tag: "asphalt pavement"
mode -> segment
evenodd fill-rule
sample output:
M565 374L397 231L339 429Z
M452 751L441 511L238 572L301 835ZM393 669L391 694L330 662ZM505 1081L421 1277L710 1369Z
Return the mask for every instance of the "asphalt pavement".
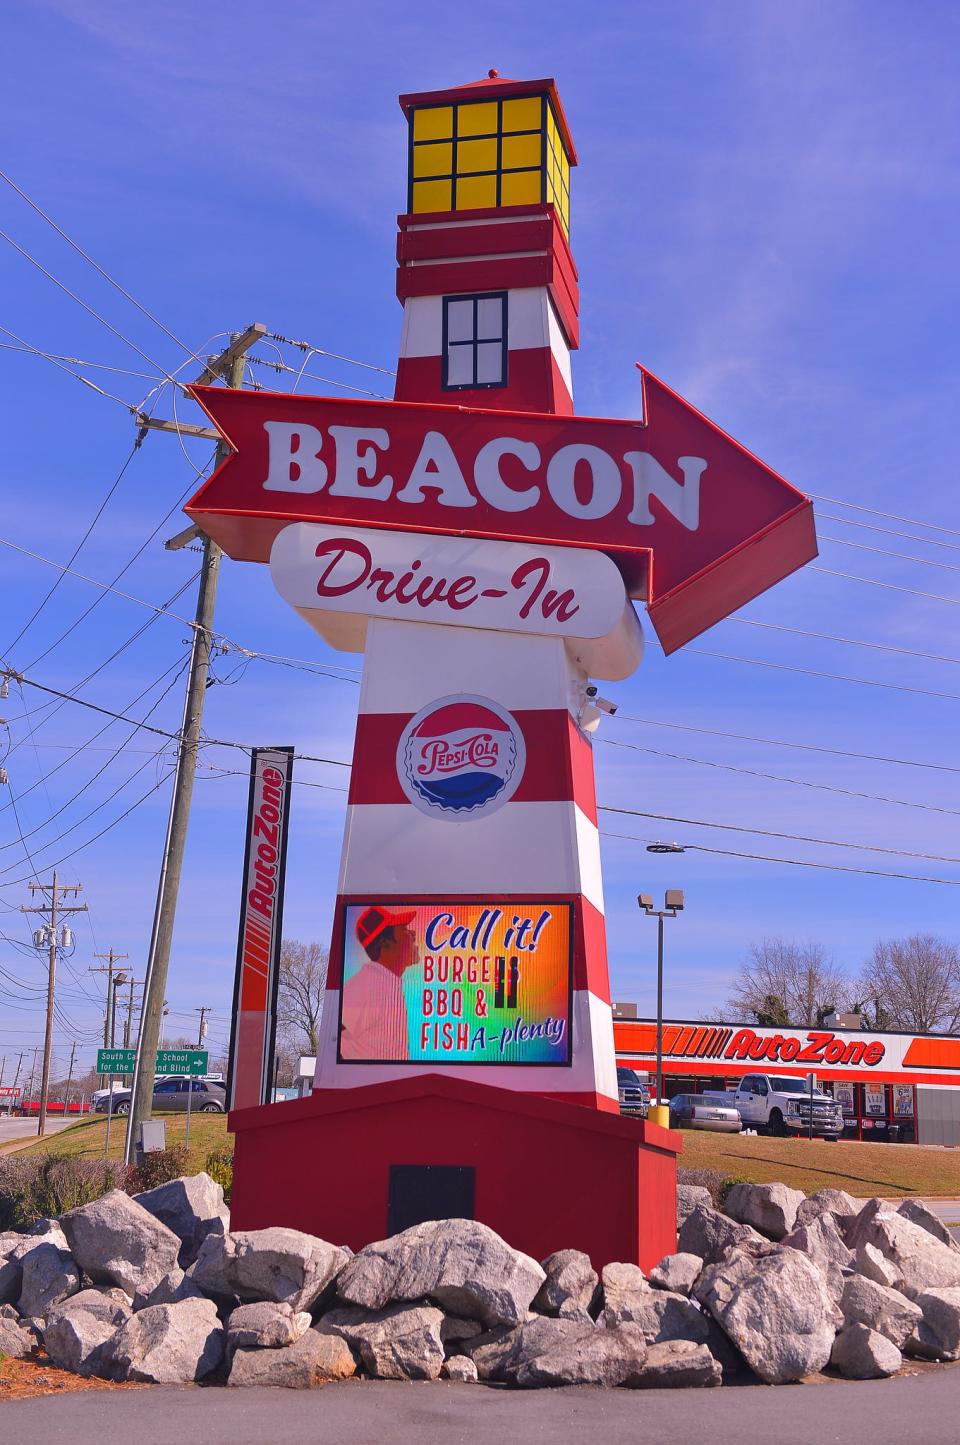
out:
M823 1381L786 1387L725 1387L713 1390L635 1391L576 1388L524 1392L447 1382L425 1383L350 1381L313 1391L253 1389L152 1387L141 1391L87 1392L0 1404L0 1438L22 1445L97 1445L134 1439L200 1441L205 1445L263 1445L267 1442L296 1441L317 1445L414 1445L502 1445L506 1439L521 1445L564 1445L603 1438L624 1440L625 1445L700 1445L735 1445L766 1440L781 1445L957 1445L960 1404L960 1367L942 1366L915 1376L868 1382Z
M0 1116L0 1148L9 1143L36 1137L38 1121L36 1117L30 1118ZM55 1133L77 1122L77 1115L72 1115L67 1118L47 1118L45 1134Z

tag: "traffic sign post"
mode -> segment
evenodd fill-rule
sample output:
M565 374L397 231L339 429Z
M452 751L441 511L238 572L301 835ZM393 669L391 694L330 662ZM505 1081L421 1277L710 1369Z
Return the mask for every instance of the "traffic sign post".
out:
M137 1051L132 1048L100 1048L97 1053L96 1072L108 1078L108 1095L107 1118L104 1146L104 1157L108 1157L113 1111L113 1075L127 1075L133 1070Z

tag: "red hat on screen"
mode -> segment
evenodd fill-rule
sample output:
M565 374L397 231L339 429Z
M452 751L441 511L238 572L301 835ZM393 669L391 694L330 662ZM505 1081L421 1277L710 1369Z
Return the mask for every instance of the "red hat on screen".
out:
M389 927L408 925L416 915L414 909L393 913L382 906L373 905L364 909L356 923L356 936L361 945L365 947Z

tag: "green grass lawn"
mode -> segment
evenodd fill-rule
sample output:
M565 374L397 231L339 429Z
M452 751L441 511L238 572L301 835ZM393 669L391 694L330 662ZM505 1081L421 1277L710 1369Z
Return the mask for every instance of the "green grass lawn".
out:
M734 1176L754 1182L782 1182L809 1194L827 1186L842 1189L857 1197L892 1197L909 1195L960 1197L960 1150L843 1141L832 1143L815 1140L715 1134L688 1130L682 1133L684 1146L678 1162L681 1167L714 1169L727 1176Z
M40 1153L95 1158L105 1156L106 1116L97 1114L88 1117L17 1152L22 1156ZM188 1164L188 1173L204 1169L208 1155L214 1150L230 1146L231 1138L226 1131L226 1115L193 1114L191 1118ZM166 1142L168 1147L185 1143L186 1113L154 1115L166 1124ZM111 1123L109 1157L117 1159L123 1155L126 1119L115 1117Z

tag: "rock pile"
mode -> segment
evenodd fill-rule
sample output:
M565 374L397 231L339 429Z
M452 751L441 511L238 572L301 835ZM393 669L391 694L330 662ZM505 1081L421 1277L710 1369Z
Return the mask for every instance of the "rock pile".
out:
M540 1263L517 1251L479 1221L425 1222L356 1253L288 1228L232 1232L220 1187L202 1173L131 1198L117 1190L24 1234L0 1232L0 1354L24 1359L43 1347L53 1364L81 1375L124 1381L310 1387L359 1374L374 1378L496 1382L527 1389L570 1384L634 1388L717 1386L740 1375L778 1385L829 1367L852 1379L880 1378L898 1372L905 1354L929 1360L960 1360L960 1251L943 1225L916 1200L897 1209L827 1190L808 1199L782 1185L736 1185L729 1193L726 1214L715 1210L706 1191L688 1190L678 1199L679 1249L646 1274L632 1263L606 1263L599 1276L585 1253L562 1249Z

